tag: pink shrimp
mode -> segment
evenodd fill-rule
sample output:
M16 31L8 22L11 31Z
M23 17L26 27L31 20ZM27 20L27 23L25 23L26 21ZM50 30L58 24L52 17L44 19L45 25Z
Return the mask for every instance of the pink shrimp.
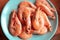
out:
M23 14L23 18L26 24L26 29L29 34L31 31L31 19L30 18L31 12L29 8L26 8Z
M45 13L46 11L46 13L50 18L55 19L54 13L45 5L40 2L38 2L38 5L36 2L36 6L39 6Z
M46 14L41 10L40 11L40 15L43 17L44 21L44 26L46 26L49 30L49 31L53 30L51 28L51 24Z
M23 7L25 8L21 8L19 11L18 16L21 21L25 23L22 24L25 24L26 28L26 29L28 32L26 33L30 33L31 27L31 19L30 18L32 11L33 11L35 10L29 7Z
M11 16L12 16L11 19L9 26L9 30L12 35L17 36L21 33L22 27L21 23L18 18L16 14L16 11L14 10Z
M46 14L42 11L41 10L42 14L43 18L44 18L44 22L45 24L44 25L49 29L47 30L52 31L51 24Z
M41 10L38 8L39 14L37 13L35 13L41 16L40 20L41 19L43 18L44 19L40 21L43 22L39 25L41 26L41 24L43 24L42 27L37 30L35 30L34 29L33 34L44 34L48 32L46 31L48 31L46 26L45 25L45 19L42 14L43 14ZM37 28L37 27L36 26L36 28Z
M20 20L23 25L24 23L22 18L22 14L24 10L25 12L25 8L28 7L30 11L31 10L33 13L35 11L36 7L36 6L29 2L25 1L24 1L19 4L18 13L19 20Z
M32 24L34 29L37 30L41 29L44 25L44 20L40 14L40 12L38 8L36 12L33 16L32 19Z
M44 24L42 28L38 30L36 30L32 33L37 34L45 34L48 30L51 31L52 30L50 21L49 21L47 16L43 11L39 10L40 16L42 16L43 20L44 20ZM38 9L39 9L39 8L38 7Z
M32 12L36 11L35 10L35 9L29 7L20 7L22 8L18 8L18 14L19 20L20 20L22 24L24 24L23 19L23 14L22 16L23 12L23 10L24 12L26 8L27 8Z

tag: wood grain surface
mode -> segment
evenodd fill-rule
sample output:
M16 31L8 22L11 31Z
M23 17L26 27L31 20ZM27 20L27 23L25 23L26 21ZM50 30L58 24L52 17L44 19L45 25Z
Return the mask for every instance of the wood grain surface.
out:
M51 0L51 1L54 5L56 7L58 14L59 19L58 17L59 20L58 28L56 32L56 33L51 40L60 40L60 0ZM9 0L0 0L0 17L1 15L2 9L3 9L5 5L8 1ZM8 40L4 34L1 28L1 23L0 25L0 40Z

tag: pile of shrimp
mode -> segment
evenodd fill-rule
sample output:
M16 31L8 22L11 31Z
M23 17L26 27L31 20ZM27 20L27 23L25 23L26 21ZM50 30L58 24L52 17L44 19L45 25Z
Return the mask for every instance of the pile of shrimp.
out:
M11 18L10 17L9 30L10 32L13 36L17 36L23 39L27 39L32 37L32 34L38 34L38 35L46 34L47 32L52 31L52 26L49 20L49 18L55 20L55 15L54 15L55 9L50 6L50 4L46 0L36 0L36 2L33 4L34 3L28 2L28 1L23 1L18 5L18 9L17 10L14 10L12 11L11 16L10 16ZM50 17L48 18L48 17Z

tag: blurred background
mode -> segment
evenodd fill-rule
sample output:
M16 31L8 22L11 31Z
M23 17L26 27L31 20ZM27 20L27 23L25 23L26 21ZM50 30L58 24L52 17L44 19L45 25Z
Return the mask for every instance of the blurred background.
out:
M58 28L55 34L51 40L60 40L60 0L50 0L54 5L56 8L58 13L59 19L58 17L59 21ZM0 0L0 17L1 15L2 9L3 9L5 5L9 0ZM8 40L4 34L1 28L1 23L0 25L0 40Z

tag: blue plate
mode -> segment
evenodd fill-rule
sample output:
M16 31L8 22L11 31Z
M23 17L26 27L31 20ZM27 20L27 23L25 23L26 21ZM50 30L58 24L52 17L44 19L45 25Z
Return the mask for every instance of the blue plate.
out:
M18 37L13 36L9 33L8 29L9 17L11 13L11 11L17 9L18 5L21 1L24 1L22 0L10 0L6 5L3 10L1 16L1 23L2 29L4 33L9 40L22 40ZM32 38L28 39L31 40L50 40L52 38L56 31L58 26L58 16L57 11L54 13L56 18L55 20L51 20L49 19L52 25L52 32L49 32L44 35L40 35L36 36L38 35L33 35ZM48 1L53 8L55 8L52 3L48 0ZM33 3L36 1L34 0L27 0Z

